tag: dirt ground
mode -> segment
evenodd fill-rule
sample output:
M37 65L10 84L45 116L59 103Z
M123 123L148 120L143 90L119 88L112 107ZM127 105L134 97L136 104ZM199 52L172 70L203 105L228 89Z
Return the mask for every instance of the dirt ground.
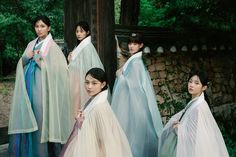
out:
M12 97L14 86L14 82L7 82L9 81L5 82L1 81L0 84L0 128L3 127L7 126L8 124L9 117L10 105Z

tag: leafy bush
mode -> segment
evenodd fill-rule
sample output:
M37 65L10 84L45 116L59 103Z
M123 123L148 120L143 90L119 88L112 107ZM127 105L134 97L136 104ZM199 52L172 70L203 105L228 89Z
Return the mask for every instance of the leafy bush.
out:
M16 69L16 66L21 54L21 53L18 52L23 52L23 49L22 49L18 51L13 47L11 46L13 45L7 44L6 43L6 47L4 51L3 52L2 61L5 68L2 69L3 75L7 75L9 74Z

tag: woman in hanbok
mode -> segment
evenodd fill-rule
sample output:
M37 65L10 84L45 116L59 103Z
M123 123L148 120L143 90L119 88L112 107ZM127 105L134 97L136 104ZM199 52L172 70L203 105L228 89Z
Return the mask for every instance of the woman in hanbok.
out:
M70 78L70 82L72 98L72 103L74 106L74 115L77 115L78 112L83 106L87 101L89 97L87 93L84 88L84 77L87 71L92 68L94 67L98 67L104 69L103 65L94 46L91 41L90 30L88 23L84 21L81 21L76 24L75 30L75 34L77 38L78 45L77 46L68 56L69 66Z
M163 127L161 117L158 108L154 91L150 77L148 72L143 62L142 57L143 40L141 33L132 33L128 41L128 46L131 56L124 65L121 69L117 70L117 76L113 90L112 101L112 108L125 133L127 137L134 157L156 157L158 154L158 145L159 137Z
M86 73L85 78L85 87L88 94L90 98L85 104L79 114L73 130L69 139L67 143L64 147L61 153L60 157L132 157L132 154L129 145L128 141L113 112L107 99L108 93L108 89L106 75L102 69L98 68L92 68Z
M208 78L205 72L194 70L190 75L188 83L188 91L192 98L183 110L173 116L168 122L164 128L160 141L160 153L159 157L229 157L222 135L214 118L209 108L205 91L207 88L208 82Z
M66 142L70 134L72 126L71 122L72 108L71 106L70 108L71 100L69 92L69 79L68 68L65 56L63 54L60 48L54 41L50 33L50 21L48 17L44 16L38 16L33 23L37 38L30 42L24 52L17 65L15 86L13 98L13 101L10 108L9 123L8 131L9 137L9 156L20 157L45 157L49 156L49 154L57 156L50 150L58 151L58 156L60 152L56 146L60 146ZM49 145L49 141L52 148L48 149Z

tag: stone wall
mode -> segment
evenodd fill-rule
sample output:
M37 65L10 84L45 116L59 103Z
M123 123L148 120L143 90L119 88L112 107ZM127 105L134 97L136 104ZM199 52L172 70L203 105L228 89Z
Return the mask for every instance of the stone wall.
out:
M158 103L161 113L164 122L173 114L183 108L190 98L187 92L187 81L189 73L193 67L204 69L208 73L210 80L210 85L207 91L209 97L211 110L216 113L221 114L224 112L230 112L234 108L235 113L236 99L236 61L236 55L234 52L220 51L195 51L197 52L191 51L186 52L178 51L174 52L166 51L160 54L156 53L144 54L145 56L143 58L151 77L156 94ZM118 59L120 67L125 61L124 56L122 56Z

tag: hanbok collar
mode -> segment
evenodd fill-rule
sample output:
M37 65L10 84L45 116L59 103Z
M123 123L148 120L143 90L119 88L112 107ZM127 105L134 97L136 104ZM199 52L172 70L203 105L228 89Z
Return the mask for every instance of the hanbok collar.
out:
M91 44L91 36L89 36L87 37L81 41L81 42L72 52L72 60L74 60L84 47L88 45L90 42Z
M129 63L135 58L141 58L142 54L142 51L141 51L139 52L138 52L130 57L126 62L123 67L123 71L125 71L127 68Z
M97 105L101 103L106 101L108 96L108 90L105 90L101 92L97 95L95 97L88 105L85 109L84 112L84 116L87 117L92 109Z
M190 100L190 102L186 105L185 110L186 110L191 107L195 106L195 105L199 103L197 102L200 102L205 99L204 96L204 92L202 92L200 96L193 98L195 99Z
M201 96L198 96L191 100L193 101L197 101L205 99L204 98L204 92L203 92L199 95Z
M45 39L37 43L36 42L37 42L39 38L36 38L34 43L35 43L37 44L33 44L35 45L35 47L41 44L42 42L42 45L40 49L40 53L42 57L43 57L47 56L51 41L53 40L52 37L53 36L49 33Z
M33 47L37 49L37 47L43 43L45 39L42 40L38 42L39 38L38 40L37 38L35 46Z

